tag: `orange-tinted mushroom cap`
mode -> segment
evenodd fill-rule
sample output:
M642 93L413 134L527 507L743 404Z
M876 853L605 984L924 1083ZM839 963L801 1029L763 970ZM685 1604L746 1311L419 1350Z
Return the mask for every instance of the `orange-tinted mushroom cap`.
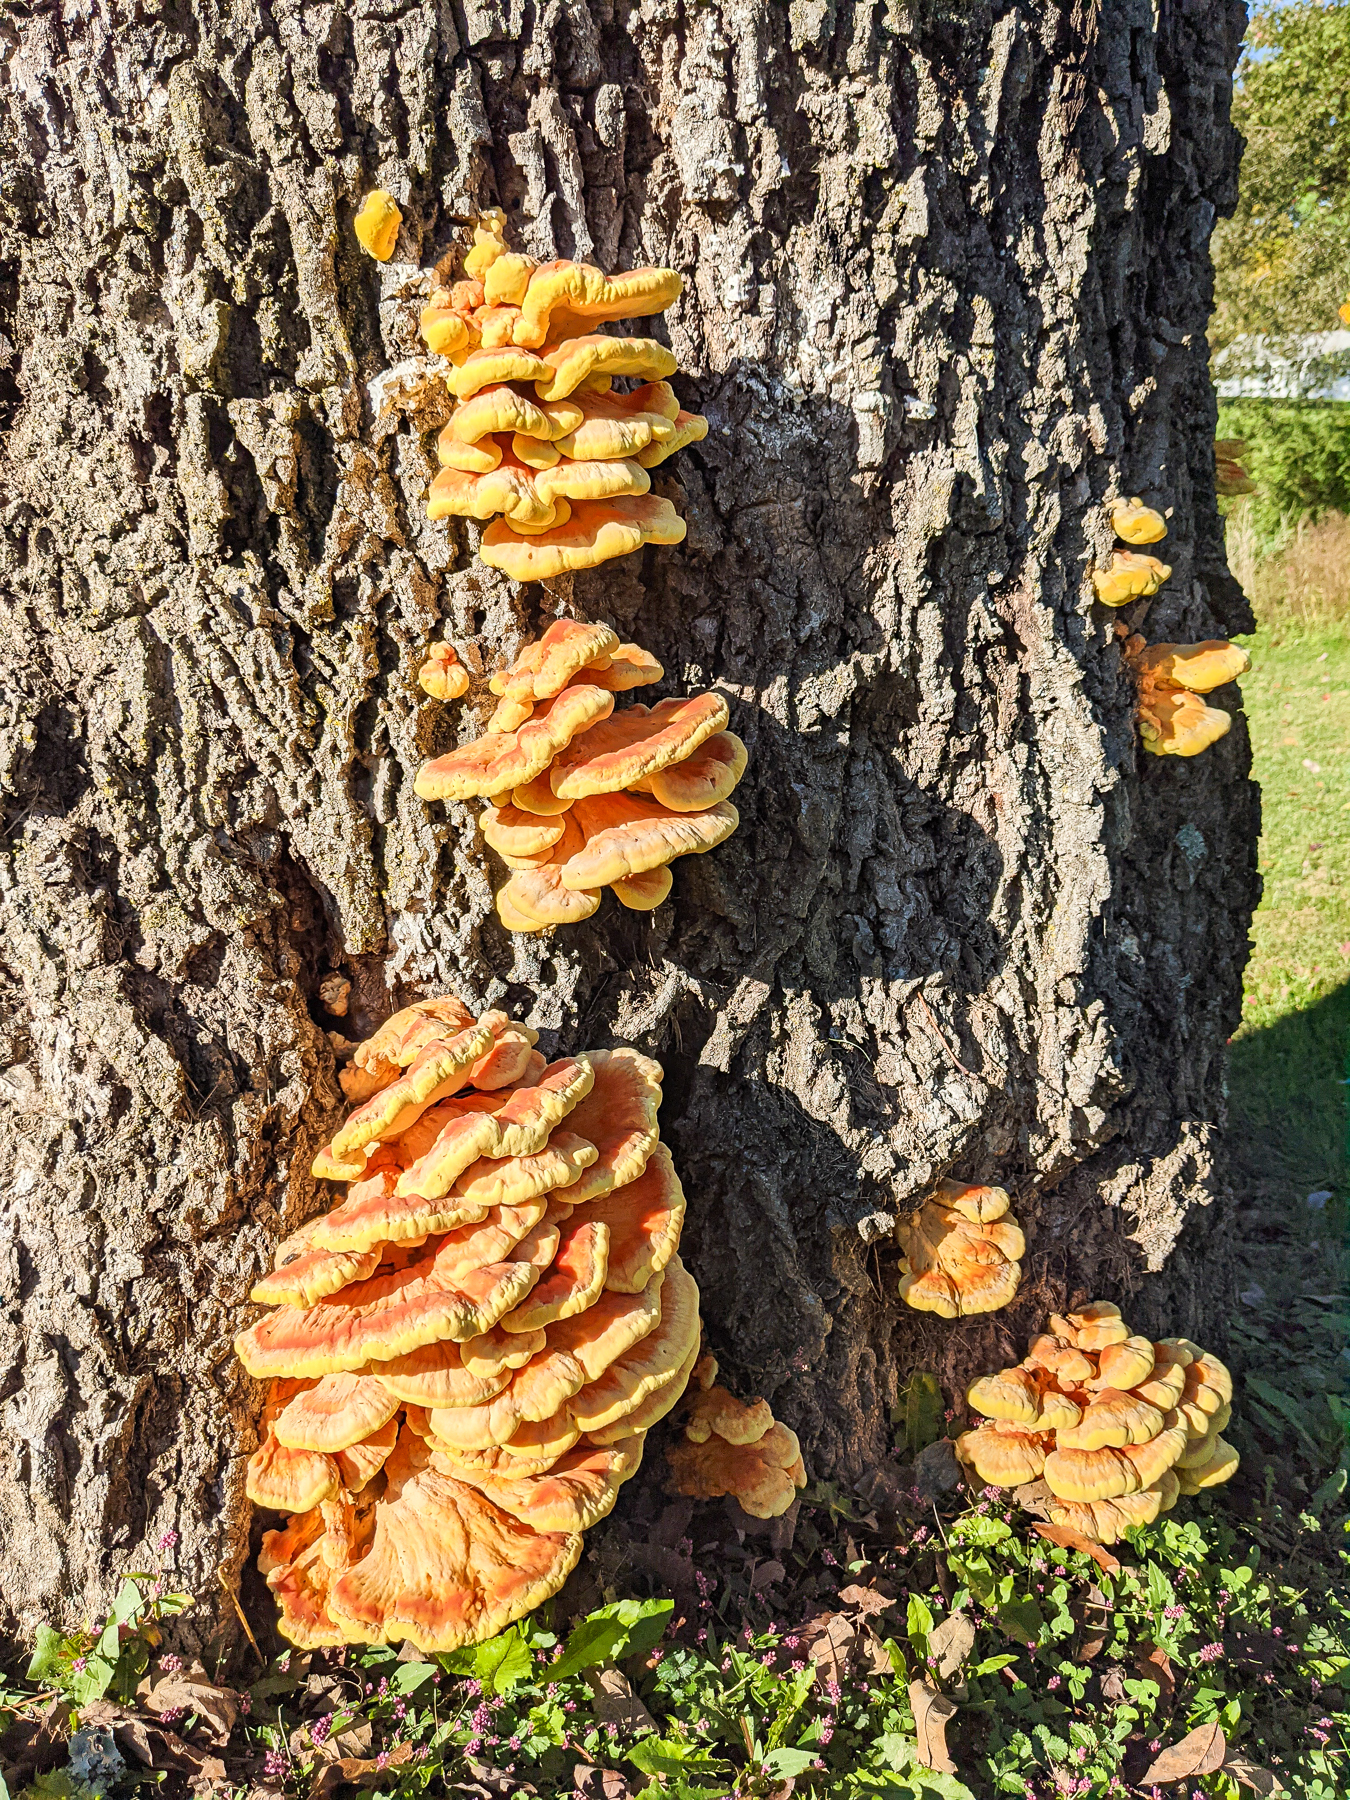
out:
M1091 578L1095 596L1101 603L1111 607L1125 606L1135 599L1155 595L1171 574L1171 568L1154 557L1131 552L1115 551L1107 570L1093 570Z
M1050 1321L1053 1332L1086 1352L1098 1352L1110 1344L1122 1343L1130 1336L1129 1328L1122 1320L1118 1307L1109 1302L1094 1302L1063 1318L1052 1313Z
M493 1037L489 1027L476 1025L444 1041L434 1043L421 1053L400 1078L357 1109L334 1136L333 1147L335 1154L362 1148L376 1140L386 1140L405 1132L429 1106L455 1092L462 1084L469 1068L492 1048Z
M1163 1413L1132 1394L1108 1388L1095 1394L1076 1425L1058 1429L1057 1448L1095 1450L1105 1446L1122 1447L1127 1445L1148 1443L1163 1430Z
M969 1386L966 1397L969 1406L986 1417L1004 1421L1031 1424L1038 1418L1040 1411L1040 1389L1033 1375L1022 1367L1011 1367L979 1378Z
M1050 1438L1020 1425L991 1422L963 1433L955 1440L957 1458L973 1467L982 1481L996 1487L1014 1487L1039 1478L1043 1470Z
M584 392L573 396L581 414L577 424L559 440L559 449L568 456L603 459L635 455L674 435L674 422L680 411L677 399L666 381L648 383L628 394Z
M535 381L543 398L563 398L564 392L544 393L542 388L551 388L556 383L556 370L550 362L531 351L513 346L476 349L445 374L446 384L461 402L467 400L489 385L520 380Z
M469 688L469 675L450 644L441 641L432 645L418 675L419 684L431 697L444 701L462 697Z
M1189 756L1200 754L1226 735L1231 725L1231 716L1222 709L1207 706L1190 692L1153 694L1139 709L1139 723L1144 748L1151 754Z
M683 812L704 810L729 797L743 776L748 760L747 748L736 734L724 729L709 737L691 755L654 773L647 782L648 789L658 803L674 811Z
M374 1521L371 1511L363 1507L358 1529L350 1532L329 1532L328 1518L339 1503L329 1501L289 1520L284 1531L264 1533L259 1565L279 1605L278 1629L287 1640L304 1650L339 1645L348 1641L345 1632L328 1615L327 1600L333 1582L344 1571L353 1555L359 1555Z
M1137 1473L1139 1487L1147 1487L1156 1482L1164 1472L1174 1466L1186 1447L1187 1428L1174 1411L1165 1416L1164 1427L1156 1436L1145 1442L1121 1446L1117 1453L1129 1461Z
M730 801L723 801L700 813L676 813L654 802L624 792L592 795L575 802L571 814L586 836L585 847L563 866L561 878L565 886L579 890L592 890L666 864L684 855L701 854L718 846L737 829L740 815Z
M387 262L393 254L402 216L397 204L385 190L376 188L367 194L353 221L355 235L362 246L376 261Z
M605 500L577 500L566 523L531 537L522 537L506 520L497 519L485 529L479 548L480 560L519 581L551 579L563 573L594 567L611 559L638 551L645 543L674 544L683 541L687 527L668 500L649 494L627 495Z
M729 714L725 697L712 692L661 701L650 709L639 704L622 710L591 729L553 764L550 782L558 796L572 799L617 792L691 756L705 741L723 730Z
M327 1606L334 1621L366 1642L408 1641L424 1652L447 1651L487 1639L558 1591L578 1559L583 1542L580 1533L538 1533L501 1510L477 1490L437 1469L432 1452L412 1434L405 1433L386 1466L387 1489L375 1507L374 1539L367 1553L333 1585Z
M1023 1234L1008 1210L1010 1202L1004 1189L944 1181L898 1232L905 1254L901 1263L900 1297L913 1307L950 1318L999 1309L1013 1298L1020 1280L1020 1260L1026 1251Z
M261 1444L249 1459L246 1474L246 1494L255 1505L284 1512L304 1512L336 1494L340 1484L338 1467L332 1457L312 1451L281 1446L273 1430L268 1430Z
M467 1371L485 1378L493 1377L501 1371L513 1371L523 1366L547 1344L546 1334L542 1330L527 1334L509 1334L499 1324L489 1331L459 1344L460 1359Z
M359 1068L394 1079L400 1068L410 1065L431 1042L474 1028L476 1021L471 1010L456 996L447 995L415 1002L395 1013L368 1038L357 1045L353 1053L353 1061Z
M673 885L673 878L670 867L666 866L629 877L617 879L610 884L611 891L624 907L637 911L652 911L661 905L668 896Z
M262 1278L250 1291L250 1299L262 1304L285 1304L308 1305L372 1274L381 1260L382 1249L378 1245L365 1251L336 1254L313 1246L312 1237L321 1220L314 1218L278 1247L276 1269Z
M513 337L518 344L536 347L599 323L653 315L664 310L681 294L683 278L674 270L646 267L608 276L591 264L563 260L544 264L531 271L522 299Z
M1068 1527L1093 1542L1109 1545L1116 1543L1128 1530L1152 1523L1165 1509L1166 1491L1161 1482L1138 1492L1092 1503L1082 1503L1051 1499L1046 1509L1053 1524Z
M1251 658L1245 649L1226 640L1206 640L1195 644L1159 643L1129 654L1129 660L1137 673L1151 682L1199 693L1207 693L1236 679L1251 669Z
M622 643L614 651L606 668L583 671L574 680L593 680L595 684L615 692L624 692L659 681L664 673L664 667L656 658L636 644Z
M510 1460L501 1472L470 1472L459 1467L449 1458L442 1458L446 1470L471 1483L507 1513L535 1529L546 1531L586 1531L611 1511L622 1483L636 1474L642 1460L643 1436L630 1434L607 1448L583 1443L560 1458L547 1472L521 1476L510 1472Z
M563 872L570 859L585 849L585 840L576 822L568 814L563 821L563 833L557 844L532 867L518 869L504 889L510 912L534 921L539 926L574 923L590 916L598 909L600 898L598 891L574 892L563 882ZM499 906L499 916L506 917Z
M1097 1365L1083 1352L1063 1339L1050 1334L1040 1334L1030 1344L1025 1366L1043 1369L1064 1386L1073 1387L1095 1377Z
M533 1062L538 1033L531 1028L513 1021L504 1013L495 1010L484 1014L480 1022L489 1025L493 1032L495 1041L492 1049L471 1068L468 1079L469 1085L480 1091L494 1092L504 1087L524 1082Z
M760 1397L749 1403L742 1402L719 1384L705 1389L698 1389L689 1401L684 1435L692 1442L705 1442L712 1433L733 1444L755 1443L773 1426L773 1414L768 1402Z
M806 1481L799 1443L789 1428L778 1422L762 1437L750 1445L734 1445L713 1434L704 1444L685 1440L666 1450L675 1490L692 1498L715 1498L726 1494L736 1499L745 1512L758 1518L773 1518L787 1511Z
M1125 501L1116 501L1109 509L1110 522L1115 534L1134 546L1159 542L1167 533L1167 524L1162 514L1144 505L1141 499L1136 497Z
M1085 1384L1090 1388L1124 1390L1135 1389L1151 1375L1155 1361L1154 1347L1148 1339L1140 1336L1130 1336L1119 1342L1103 1347L1099 1353L1097 1375Z
M432 354L445 356L457 362L462 361L470 351L478 346L480 333L452 290L439 287L432 292L419 317L419 331Z
M513 732L488 734L422 766L414 782L415 791L424 800L456 800L503 795L540 775L578 732L583 732L613 711L613 694L590 684L570 687L543 703L523 725Z
M709 424L703 415L681 410L677 414L672 432L637 453L636 461L647 470L658 466L673 454L691 444L706 439Z
M1193 1495L1229 1480L1238 1468L1240 1459L1235 1449L1220 1436L1216 1441L1209 1459L1203 1465L1178 1470L1180 1493Z
M462 1346L454 1343L438 1342L374 1366L372 1373L398 1401L428 1409L485 1404L510 1383L511 1371L501 1365L493 1375L474 1375L464 1365L461 1355Z
M1191 1360L1188 1352L1179 1357L1173 1348L1165 1344L1156 1343L1152 1346L1154 1354L1153 1368L1147 1378L1134 1384L1134 1392L1166 1414L1179 1403L1185 1384L1185 1371Z
M1043 1477L1052 1492L1062 1499L1086 1502L1109 1499L1137 1491L1145 1485L1134 1465L1119 1448L1101 1448L1093 1450L1055 1448L1045 1459Z
M647 381L663 379L675 373L678 361L671 351L654 339L613 337L605 334L589 334L570 338L544 353L542 359L547 365L547 373L525 378L535 380L537 394L543 400L555 400L571 395L592 375L637 376Z
M272 1429L279 1443L293 1449L335 1453L361 1441L387 1424L397 1411L399 1403L377 1379L360 1373L329 1374L291 1399L276 1418Z
M349 1494L360 1494L381 1470L396 1442L400 1421L395 1415L386 1425L363 1440L336 1453L335 1457L343 1487Z
M490 436L482 438L471 444L447 437L443 431L438 441L438 459L442 467L450 468L472 473L485 473L500 466L504 451L503 441ZM517 442L534 441L512 438L513 447Z
M569 1121L570 1128L597 1147L597 1158L568 1191L569 1202L578 1206L637 1180L659 1141L658 1110L661 1103L663 1071L659 1063L626 1046L612 1051L590 1051L586 1056L593 1073L593 1084Z
M609 1231L608 1265L605 1285L613 1292L640 1292L653 1274L666 1266L678 1247L686 1208L684 1193L668 1148L657 1142L637 1179L590 1203L578 1217L605 1223Z
M446 462L446 451L456 444L472 444L500 433L512 433L547 442L571 430L583 417L582 405L569 399L546 404L503 382L480 388L470 399L462 401L439 436L438 449L442 463Z
M399 1194L436 1198L446 1195L480 1157L495 1161L544 1155L552 1131L590 1091L596 1076L593 1057L562 1058L549 1065L538 1081L503 1094L464 1096L454 1103L455 1110L429 1149L399 1177ZM522 1175L533 1181L543 1169L558 1166L554 1163L507 1171L476 1170L471 1180L473 1184L496 1178L512 1183ZM554 1155L565 1155L568 1164L588 1166L584 1149L569 1142L554 1147ZM466 1204L473 1204L469 1197L487 1192L482 1186L468 1186L460 1192ZM572 1126L568 1129L583 1139L588 1135ZM560 1168L558 1186L567 1170Z
M369 1361L385 1361L442 1339L463 1340L487 1331L519 1302L538 1279L540 1271L533 1263L513 1261L481 1268L455 1284L437 1270L435 1250L431 1248L404 1267L375 1276L309 1308L281 1307L238 1336L235 1349L246 1370L255 1376L312 1375L361 1370Z
M588 1309L605 1287L608 1266L610 1233L608 1224L589 1213L568 1220L561 1228L561 1240L552 1264L524 1301L500 1322L506 1330L527 1332L543 1328Z
M648 1431L674 1411L686 1392L699 1354L699 1345L695 1342L684 1360L676 1369L670 1379L654 1386L645 1398L611 1424L585 1433L585 1441L601 1447L620 1441L625 1436Z
M566 1409L571 1420L586 1434L600 1433L636 1412L652 1395L677 1380L697 1348L700 1331L698 1286L677 1255L647 1284L659 1283L660 1319L653 1330L617 1356L570 1400ZM623 1296L607 1294L601 1304L620 1304Z
M595 670L595 685L606 686L603 677L620 646L617 634L605 624L565 618L554 621L539 640L525 647L512 665L490 678L489 689L503 698L532 705L559 693L572 681L587 682L587 670Z

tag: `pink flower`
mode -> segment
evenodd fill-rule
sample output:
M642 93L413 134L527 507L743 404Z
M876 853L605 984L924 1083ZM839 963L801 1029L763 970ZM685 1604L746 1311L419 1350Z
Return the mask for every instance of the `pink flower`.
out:
M158 1548L162 1551L168 1551L173 1549L179 1541L179 1533L173 1529L168 1529L158 1539Z
M1057 1689L1061 1684L1061 1678L1058 1674L1050 1677L1047 1683L1047 1687L1051 1690Z

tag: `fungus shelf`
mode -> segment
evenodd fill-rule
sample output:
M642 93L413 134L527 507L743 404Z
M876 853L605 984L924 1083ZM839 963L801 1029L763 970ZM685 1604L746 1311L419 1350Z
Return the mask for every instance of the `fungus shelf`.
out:
M356 1108L315 1160L315 1174L351 1183L341 1203L292 1234L251 1296L273 1308L235 1340L247 1372L270 1382L261 1445L248 1464L249 1498L294 1516L264 1535L260 1565L281 1607L280 1630L298 1646L407 1640L423 1650L446 1650L489 1637L557 1591L577 1561L584 1531L606 1514L641 1462L646 1433L680 1401L700 1350L699 1290L677 1256L685 1203L670 1154L659 1140L660 1065L628 1048L594 1051L545 1064L533 1031L494 1011L478 1017L447 996L406 1007L356 1050L341 1080Z
M909 1306L950 1319L998 1310L1012 1302L1019 1284L1025 1239L1004 1189L944 1180L922 1206L901 1223L898 1234L903 1250L899 1295Z
M1229 731L1232 717L1222 709L1210 707L1197 698L1233 681L1252 667L1246 650L1225 640L1209 640L1193 645L1166 643L1149 646L1137 633L1124 639L1123 652L1137 686L1137 718L1145 750L1156 755L1192 756L1201 753Z
M769 1519L785 1514L807 1481L797 1435L775 1419L767 1401L760 1399L744 1404L716 1382L717 1362L709 1353L694 1366L694 1386L688 1391L683 1439L666 1450L673 1491L693 1499L733 1498L752 1518Z
M506 249L503 216L495 211L478 223L463 280L434 292L420 319L428 349L450 360L446 382L458 403L437 444L441 467L428 496L428 517L463 516L489 522L478 551L482 561L521 581L545 578L596 565L649 544L681 542L686 527L668 500L650 494L650 471L680 449L707 436L707 420L682 409L667 379L677 368L672 351L653 338L615 338L596 326L660 313L680 295L683 278L670 269L643 268L610 277L590 264L562 260L544 264ZM631 392L615 389L616 378L637 381Z
M1231 1415L1232 1379L1222 1362L1182 1337L1153 1342L1131 1333L1115 1305L1099 1301L1065 1317L1050 1315L1050 1332L1034 1339L1023 1362L974 1381L966 1402L986 1421L955 1440L958 1458L991 1486L1015 1488L1042 1481L1045 1492L1036 1495L1052 1523L1070 1527L1093 1541L1111 1544L1127 1529L1152 1522L1179 1498L1228 1481L1238 1466L1238 1455L1220 1436Z
M1123 607L1136 599L1154 596L1171 574L1171 567L1156 557L1129 551L1116 550L1106 570L1093 570L1091 577L1095 599L1112 608ZM1108 508L1110 522L1117 535L1132 545L1156 543L1167 534L1166 522L1162 515L1136 497L1126 501L1115 501Z
M607 886L628 909L652 910L664 900L673 884L668 865L681 856L710 851L736 831L740 818L729 798L747 766L746 746L727 727L728 707L723 696L708 692L615 710L615 695L661 679L663 666L636 644L622 644L611 627L562 618L489 683L500 699L483 736L421 767L414 788L424 800L489 800L482 818L484 837L513 873L497 895L497 913L508 930L530 932L582 920L596 913Z

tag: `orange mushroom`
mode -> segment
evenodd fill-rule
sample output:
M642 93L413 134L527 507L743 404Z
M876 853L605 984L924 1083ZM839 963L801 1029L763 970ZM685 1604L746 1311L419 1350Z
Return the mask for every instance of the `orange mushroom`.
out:
M1126 501L1116 501L1109 509L1110 523L1115 534L1133 545L1150 544L1161 540L1167 533L1167 524L1162 514L1144 505L1141 499L1136 497Z
M418 675L419 685L432 697L443 701L462 697L469 689L469 672L461 665L454 647L444 642L437 642L432 645Z
M1125 638L1124 655L1137 685L1137 717L1145 749L1154 754L1190 756L1202 752L1229 731L1231 716L1220 709L1208 707L1195 697L1232 681L1251 668L1250 657L1244 649L1225 640L1208 640L1191 646L1166 643L1149 646L1137 634Z
M372 257L381 262L388 261L393 254L402 216L398 206L387 192L377 188L367 194L353 222L353 228L360 244Z
M767 1520L785 1513L807 1481L797 1435L774 1418L766 1402L758 1400L746 1407L724 1390L708 1389L717 1400L700 1406L702 1393L693 1402L697 1410L682 1441L666 1450L674 1491L699 1500L730 1496L751 1516Z
M1129 552L1114 551L1108 569L1093 571L1091 578L1096 599L1109 607L1122 607L1141 597L1150 597L1158 592L1171 573L1171 568L1155 557Z
M958 1439L955 1452L985 1483L1012 1487L1041 1477L1050 1491L1049 1516L1095 1540L1107 1543L1171 1507L1177 1496L1229 1478L1238 1464L1235 1454L1219 1435L1231 1414L1232 1381L1222 1363L1182 1338L1155 1343L1131 1333L1115 1304L1098 1301L1066 1315L1051 1315L1051 1332L1034 1338L1024 1363L978 1378L968 1389L967 1402L987 1420Z
M899 1229L902 1248L900 1295L910 1306L949 1318L996 1310L1008 1304L1017 1291L1026 1240L1009 1210L1009 1197L1003 1189L968 1185L948 1180Z
M261 1566L279 1605L281 1633L301 1646L407 1640L429 1651L488 1637L554 1591L575 1561L582 1532L605 1514L641 1461L646 1434L681 1401L700 1351L699 1289L677 1255L685 1202L671 1158L657 1138L661 1066L631 1050L598 1051L541 1067L533 1030L494 1010L480 1016L448 996L406 1006L354 1051L352 1064L375 1089L336 1133L324 1167L357 1165L350 1190L329 1213L293 1232L255 1292L276 1304L236 1339L245 1369L273 1381L246 1483L251 1499L293 1515L281 1531L265 1533ZM570 675L533 658L529 665L546 686ZM760 1482L782 1483L784 1468L775 1464ZM539 829L525 814L513 829Z

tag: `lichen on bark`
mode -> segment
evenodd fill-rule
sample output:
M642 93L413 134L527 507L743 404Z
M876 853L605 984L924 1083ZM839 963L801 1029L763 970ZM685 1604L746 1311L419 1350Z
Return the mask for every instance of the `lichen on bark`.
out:
M1255 803L1242 724L1193 766L1140 755L1129 678L1084 573L1111 545L1101 501L1136 492L1169 509L1171 580L1148 614L1150 636L1193 640L1243 629L1246 606L1226 570L1212 484L1208 233L1234 197L1239 142L1226 121L1239 3L792 0L352 0L110 0L86 9L40 4L0 16L6 169L0 196L0 470L7 605L0 623L2 1201L0 1624L90 1616L166 1527L181 1531L181 1580L206 1595L241 1566L257 1395L230 1357L248 1286L280 1235L317 1205L306 1166L339 1102L326 1030L355 1035L408 996L443 988L529 1012L548 1048L631 1040L666 1063L668 1134L691 1201L686 1240L723 1367L800 1431L814 1471L855 1482L883 1457L897 1373L982 1367L1058 1298L1100 1288L1211 1337L1223 1273L1215 1141L1254 886ZM419 298L482 204L501 204L523 249L681 268L687 291L663 324L710 437L654 481L688 518L687 542L543 588L517 589L473 560L473 530L428 525L422 508L445 398L417 369ZM544 942L507 939L491 916L491 866L468 807L426 808L411 792L417 762L477 728L468 706L424 704L415 669L442 633L483 674L562 610L608 619L660 655L675 686L720 686L752 755L734 839L677 867L673 899L653 915L601 914ZM944 1172L1006 1185L1033 1234L1022 1301L997 1319L945 1327L900 1308L889 1220ZM392 192L405 219L392 263L361 255L350 222L373 184ZM335 970L353 982L347 1016L326 1014L318 987Z

